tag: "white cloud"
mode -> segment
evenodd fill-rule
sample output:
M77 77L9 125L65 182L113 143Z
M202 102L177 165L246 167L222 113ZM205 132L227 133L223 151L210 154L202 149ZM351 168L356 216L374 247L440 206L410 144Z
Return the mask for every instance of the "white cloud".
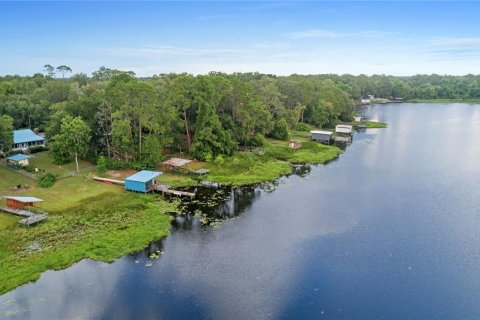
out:
M452 47L450 48L457 47L461 48L470 47L480 47L480 38L437 38L431 40L430 43L435 46L446 47Z
M330 38L353 37L380 37L394 34L398 34L398 32L389 32L374 30L368 30L357 32L338 32L329 30L319 29L310 29L312 30L307 30L292 32L285 34L288 38L296 39L315 38Z

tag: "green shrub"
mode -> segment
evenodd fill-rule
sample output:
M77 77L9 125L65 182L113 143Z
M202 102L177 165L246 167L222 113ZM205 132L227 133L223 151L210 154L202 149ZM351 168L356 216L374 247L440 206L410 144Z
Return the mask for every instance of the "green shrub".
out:
M47 147L43 146L33 146L28 148L29 152L33 154L34 153L42 152L45 151L50 150Z
M44 188L48 188L53 186L56 180L56 176L54 174L50 173L46 173L46 174L40 177L38 182L40 187Z
M282 140L287 140L289 135L288 129L288 125L287 121L283 118L282 119L276 120L274 124L274 126L271 132L270 131L270 136L275 139Z
M104 156L100 156L97 161L97 167L96 169L99 174L102 174L106 172L107 168L107 162Z
M299 123L296 128L297 131L306 132L310 132L312 128L311 125L304 123Z

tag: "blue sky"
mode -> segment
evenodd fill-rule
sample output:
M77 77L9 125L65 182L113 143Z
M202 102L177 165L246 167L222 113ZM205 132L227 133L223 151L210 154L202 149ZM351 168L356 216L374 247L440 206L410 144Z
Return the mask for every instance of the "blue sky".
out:
M134 71L141 76L172 72L206 73L210 71L239 72L255 71L285 75L293 73L307 74L330 73L411 75L421 73L456 74L480 73L480 2L300 2L294 1L272 2L196 2L0 2L0 74L15 74L26 75L42 71L44 64L68 65L76 72L90 73L102 66Z

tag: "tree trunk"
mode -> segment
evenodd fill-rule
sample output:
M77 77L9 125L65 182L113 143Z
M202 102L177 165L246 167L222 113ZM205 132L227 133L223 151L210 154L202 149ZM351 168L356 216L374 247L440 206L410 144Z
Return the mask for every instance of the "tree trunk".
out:
M189 152L191 148L191 140L188 124L186 110L184 110L184 118L186 131L188 144Z
M141 161L142 155L142 127L139 123L139 158Z
M79 173L79 168L78 159L78 155L79 154L75 153L75 159L76 165L77 173Z

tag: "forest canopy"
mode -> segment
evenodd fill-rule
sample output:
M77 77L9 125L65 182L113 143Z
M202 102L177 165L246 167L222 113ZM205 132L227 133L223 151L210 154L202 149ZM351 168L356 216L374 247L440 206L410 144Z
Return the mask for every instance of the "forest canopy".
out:
M219 156L230 155L239 147L252 147L261 145L266 137L286 139L288 130L296 129L302 122L320 128L332 128L336 123L351 121L355 104L361 99L373 95L378 98L429 99L480 99L480 77L471 75L461 76L420 75L409 77L350 75L302 75L278 76L255 73L240 73L228 74L212 72L207 75L173 74L164 74L146 78L137 78L134 73L101 67L90 76L80 73L67 78L71 70L68 66L53 67L46 64L44 74L39 73L29 77L13 76L0 77L0 115L2 122L0 136L5 141L10 141L5 131L22 128L34 128L45 132L57 159L65 162L73 154L94 159L102 155L109 159L115 159L123 162L150 164L161 159L163 150L187 152L200 159L213 159ZM79 145L73 150L66 150L70 144L65 142L65 117L76 120L76 128L86 131L84 140L85 146Z

